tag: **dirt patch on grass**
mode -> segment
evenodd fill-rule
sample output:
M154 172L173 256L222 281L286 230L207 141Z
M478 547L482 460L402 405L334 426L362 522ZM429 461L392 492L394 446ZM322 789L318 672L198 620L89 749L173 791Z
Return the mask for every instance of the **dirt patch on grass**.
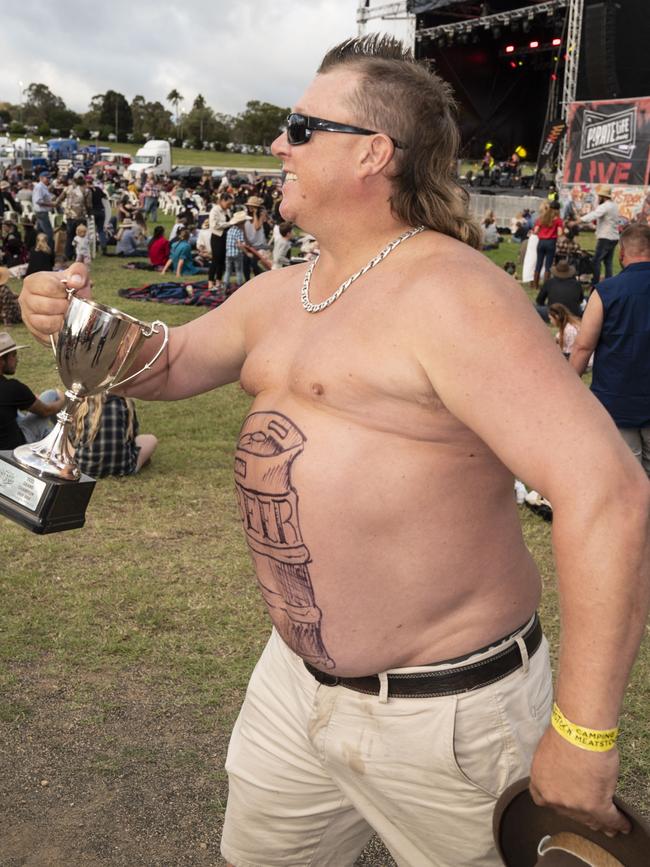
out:
M80 672L74 679L67 670L65 680L42 666L24 665L13 667L10 687L4 687L0 696L0 860L2 867L210 867L224 863L219 854L221 823L227 795L227 783L223 767L231 722L240 697L233 697L233 707L208 710L200 708L166 684L147 682L136 674ZM358 864L388 866L394 863L376 839L366 850Z

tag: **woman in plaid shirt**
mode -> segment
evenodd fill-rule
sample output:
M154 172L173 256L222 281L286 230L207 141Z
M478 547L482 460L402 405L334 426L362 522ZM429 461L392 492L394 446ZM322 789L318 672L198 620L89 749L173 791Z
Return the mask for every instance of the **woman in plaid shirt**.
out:
M133 399L103 393L86 398L76 417L76 457L81 471L95 479L109 475L123 476L136 473L149 461L159 441L153 434L138 434L139 426Z

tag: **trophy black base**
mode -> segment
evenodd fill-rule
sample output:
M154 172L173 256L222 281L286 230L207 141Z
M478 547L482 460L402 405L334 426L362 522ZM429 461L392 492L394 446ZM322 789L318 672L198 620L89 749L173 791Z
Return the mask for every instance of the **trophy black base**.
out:
M0 513L33 532L39 534L48 534L82 527L85 522L85 512L96 481L83 473L78 481L63 480L42 476L20 465L15 459L12 451L0 451Z

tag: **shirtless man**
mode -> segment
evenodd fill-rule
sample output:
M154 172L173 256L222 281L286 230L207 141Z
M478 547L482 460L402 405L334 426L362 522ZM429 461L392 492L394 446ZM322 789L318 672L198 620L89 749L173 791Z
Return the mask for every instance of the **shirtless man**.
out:
M319 240L321 255L311 274L303 265L262 274L215 311L172 331L165 361L128 387L128 394L148 399L179 400L239 379L254 401L236 446L235 477L243 525L275 630L251 680L226 761L231 785L221 852L233 865L351 865L375 828L400 865L498 865L491 837L491 816L497 794L532 767L533 796L611 834L628 828L612 802L619 767L616 748L597 753L576 747L548 725L551 701L547 648L533 617L540 594L540 576L524 544L513 494L513 472L550 498L564 624L556 702L569 720L601 731L615 728L629 671L639 645L648 605L647 544L649 485L606 413L576 378L518 285L475 250L479 235L450 176L459 140L446 85L402 55L399 43L369 37L330 51L273 148L287 172L281 214ZM67 304L59 275L39 274L26 279L22 300L25 321L40 340L58 329ZM409 235L322 310L311 311L388 243ZM86 270L76 264L67 273L71 285L88 292ZM153 356L152 339L136 363Z

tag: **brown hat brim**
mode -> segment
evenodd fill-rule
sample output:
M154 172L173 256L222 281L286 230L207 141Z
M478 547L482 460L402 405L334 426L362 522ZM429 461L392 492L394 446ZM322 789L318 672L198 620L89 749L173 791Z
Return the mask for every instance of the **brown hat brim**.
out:
M503 792L496 805L493 817L493 831L496 847L506 867L535 867L538 863L538 846L543 838L563 832L572 833L595 843L627 867L647 867L650 848L650 827L646 821L615 795L614 802L618 809L625 814L632 826L630 834L619 834L611 839L601 832L594 831L549 807L540 807L535 804L529 790L530 777L516 782Z
M0 351L0 358L7 354L26 348L28 348L27 345L13 345Z

